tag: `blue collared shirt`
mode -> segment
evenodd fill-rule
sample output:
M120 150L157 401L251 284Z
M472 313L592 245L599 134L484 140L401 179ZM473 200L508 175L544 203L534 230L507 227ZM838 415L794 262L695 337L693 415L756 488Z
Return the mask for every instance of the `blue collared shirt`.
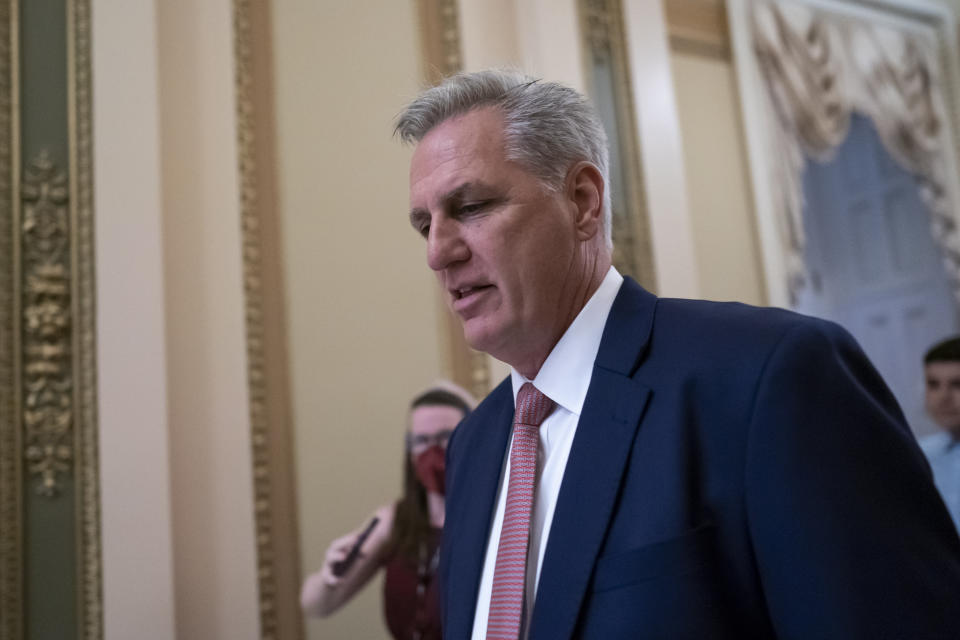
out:
M960 529L960 442L952 437L949 433L943 431L921 438L919 443L931 466L934 477L934 481L956 526Z

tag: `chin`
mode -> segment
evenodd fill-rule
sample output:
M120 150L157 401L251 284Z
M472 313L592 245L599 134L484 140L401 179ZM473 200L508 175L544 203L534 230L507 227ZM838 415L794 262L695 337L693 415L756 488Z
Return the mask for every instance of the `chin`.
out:
M472 349L493 355L498 341L499 333L487 324L477 319L472 319L464 323L463 328L464 339Z

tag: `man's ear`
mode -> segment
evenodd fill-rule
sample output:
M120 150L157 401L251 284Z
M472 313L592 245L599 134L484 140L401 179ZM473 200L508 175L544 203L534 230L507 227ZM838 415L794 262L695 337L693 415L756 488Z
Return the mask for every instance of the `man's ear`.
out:
M603 201L605 186L603 178L598 168L593 163L582 161L574 165L567 174L567 194L576 211L575 224L579 239L583 241L591 239L602 231Z

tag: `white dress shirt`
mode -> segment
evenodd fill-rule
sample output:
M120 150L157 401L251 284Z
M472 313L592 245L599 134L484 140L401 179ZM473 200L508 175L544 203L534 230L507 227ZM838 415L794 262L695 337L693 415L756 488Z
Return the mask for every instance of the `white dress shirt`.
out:
M539 428L538 474L536 483L527 561L527 584L520 638L526 637L554 512L564 472L592 374L593 367L609 312L624 279L612 266L596 291L571 324L548 356L534 380L530 381L512 368L511 377L515 404L520 387L526 382L532 382L535 387L556 403L556 407ZM485 640L496 559L504 516L510 458L508 453L501 472L496 509L490 530L476 606L472 636L473 640Z
M920 439L919 443L930 464L936 485L956 526L960 529L960 441L956 440L948 432L940 431Z

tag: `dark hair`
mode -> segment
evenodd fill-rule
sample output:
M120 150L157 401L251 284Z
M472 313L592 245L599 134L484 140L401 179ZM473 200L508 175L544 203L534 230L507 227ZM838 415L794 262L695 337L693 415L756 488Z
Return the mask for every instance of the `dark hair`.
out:
M924 358L924 365L934 362L939 362L960 361L960 336L955 336L936 344L928 350Z
M446 389L432 388L417 396L411 403L410 410L423 406L449 406L460 410L465 414L470 412L471 408L466 399Z
M389 547L392 553L399 554L414 563L418 562L419 546L430 535L431 527L425 489L416 476L408 444L405 448L403 478L403 497L396 503L394 520ZM467 399L445 389L439 388L432 388L413 398L409 412L424 406L444 406L454 408L462 412L464 417L471 411L471 405ZM406 443L409 432L409 427L405 436Z

